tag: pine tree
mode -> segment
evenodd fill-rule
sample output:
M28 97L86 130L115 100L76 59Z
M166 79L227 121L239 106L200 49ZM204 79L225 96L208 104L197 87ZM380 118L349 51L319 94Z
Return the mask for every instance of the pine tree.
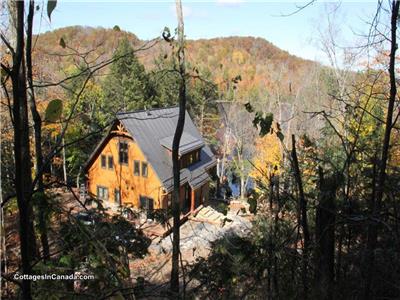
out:
M119 111L129 111L152 106L150 99L152 94L147 74L144 67L139 61L135 54L135 52L129 41L125 38L119 44L113 56L115 60L110 68L110 73L104 81L105 107L110 113L115 113Z

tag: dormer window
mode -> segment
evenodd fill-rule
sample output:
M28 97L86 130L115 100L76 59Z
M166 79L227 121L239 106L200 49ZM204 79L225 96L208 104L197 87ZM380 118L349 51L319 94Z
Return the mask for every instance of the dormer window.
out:
M200 149L197 149L197 150L190 152L184 155L180 158L180 169L188 167L193 164L197 163L200 159Z

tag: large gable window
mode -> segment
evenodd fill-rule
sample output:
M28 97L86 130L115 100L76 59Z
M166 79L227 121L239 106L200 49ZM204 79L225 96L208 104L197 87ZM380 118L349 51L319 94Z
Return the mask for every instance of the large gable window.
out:
M119 145L119 163L122 164L128 164L128 143L126 142L120 142Z

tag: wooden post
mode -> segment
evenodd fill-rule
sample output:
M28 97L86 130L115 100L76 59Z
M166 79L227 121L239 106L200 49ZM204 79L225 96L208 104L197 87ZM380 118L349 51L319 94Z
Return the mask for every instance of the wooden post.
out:
M195 208L195 192L192 188L191 190L191 212L193 212Z

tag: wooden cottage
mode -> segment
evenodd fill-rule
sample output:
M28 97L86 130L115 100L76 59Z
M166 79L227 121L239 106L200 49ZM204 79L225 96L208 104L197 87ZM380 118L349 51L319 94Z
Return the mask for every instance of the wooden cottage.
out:
M150 210L155 209L166 209L170 204L172 199L173 183L172 158L172 142L178 118L179 107L145 110L118 114L114 123L107 134L92 153L85 167L88 193L103 201L104 205L114 207L124 205ZM216 160L211 150L205 143L190 117L186 111L184 131L181 139L179 151L181 171L180 176L180 194L181 208L184 213L192 211L198 206L207 201L209 192L210 171L216 164Z

